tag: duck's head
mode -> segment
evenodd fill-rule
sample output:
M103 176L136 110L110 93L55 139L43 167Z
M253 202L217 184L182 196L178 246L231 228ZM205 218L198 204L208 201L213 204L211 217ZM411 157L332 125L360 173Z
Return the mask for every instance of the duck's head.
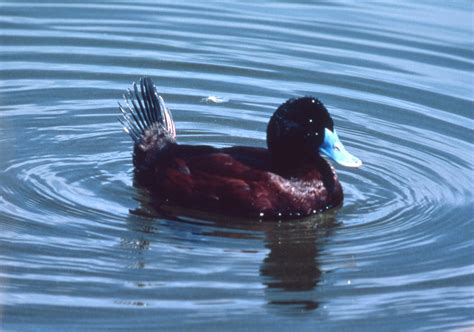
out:
M341 165L349 167L358 167L362 165L361 160L349 153L344 147L339 139L335 129L333 121L326 108L318 99L311 97L303 97L299 98L290 99L278 107L269 122L267 129L267 140L268 148L273 158L278 162L287 165L313 160L323 154Z

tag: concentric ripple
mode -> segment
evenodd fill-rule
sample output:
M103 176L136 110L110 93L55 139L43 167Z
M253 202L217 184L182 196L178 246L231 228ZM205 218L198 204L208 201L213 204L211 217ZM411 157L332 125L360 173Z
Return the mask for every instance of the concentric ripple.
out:
M191 2L187 1L72 1L54 2L3 1L1 5L0 64L0 330L127 329L183 330L266 329L300 330L385 327L395 330L450 330L473 326L473 163L473 69L472 6L467 0L435 4L429 1L357 3L334 1ZM265 146L266 123L275 108L288 97L314 94L328 106L345 147L365 162L360 170L337 168L346 195L343 208L296 223L261 223L202 216L198 219L154 210L148 203L149 195L133 185L132 144L119 126L117 104L126 88L143 75L152 76L173 113L180 142L194 144Z

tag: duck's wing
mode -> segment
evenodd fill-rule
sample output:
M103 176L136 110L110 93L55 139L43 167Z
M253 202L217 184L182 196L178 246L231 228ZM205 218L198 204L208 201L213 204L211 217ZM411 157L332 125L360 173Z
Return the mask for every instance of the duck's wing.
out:
M248 216L258 217L261 212L269 210L278 205L278 197L271 188L275 182L272 177L276 176L265 170L256 168L251 163L239 160L227 150L201 146L191 146L175 145L155 168L155 173L142 181L161 200L185 207L231 215ZM246 155L247 159L252 159L250 155Z

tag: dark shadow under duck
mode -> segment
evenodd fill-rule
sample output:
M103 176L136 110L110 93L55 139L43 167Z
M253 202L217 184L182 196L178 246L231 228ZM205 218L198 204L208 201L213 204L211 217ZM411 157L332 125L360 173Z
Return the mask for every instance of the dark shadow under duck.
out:
M343 200L343 192L334 169L320 154L321 153L341 164L350 167L361 166L361 161L347 152L337 136L332 119L323 104L317 98L307 97L290 99L278 107L269 122L267 130L268 149L241 146L222 148L178 144L176 140L176 130L171 114L150 78L142 78L138 88L135 83L125 96L125 106L120 105L123 116L120 120L134 142L133 163L137 182L149 190L155 199L165 204L230 216L263 219L282 219L295 218L315 214L340 205Z

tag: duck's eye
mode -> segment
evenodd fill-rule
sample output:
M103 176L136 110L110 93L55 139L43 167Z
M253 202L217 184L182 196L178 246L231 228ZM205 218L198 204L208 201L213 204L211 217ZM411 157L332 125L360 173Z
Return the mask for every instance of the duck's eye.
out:
M338 151L339 153L341 151L341 147L340 149L339 145L334 145L334 150Z

